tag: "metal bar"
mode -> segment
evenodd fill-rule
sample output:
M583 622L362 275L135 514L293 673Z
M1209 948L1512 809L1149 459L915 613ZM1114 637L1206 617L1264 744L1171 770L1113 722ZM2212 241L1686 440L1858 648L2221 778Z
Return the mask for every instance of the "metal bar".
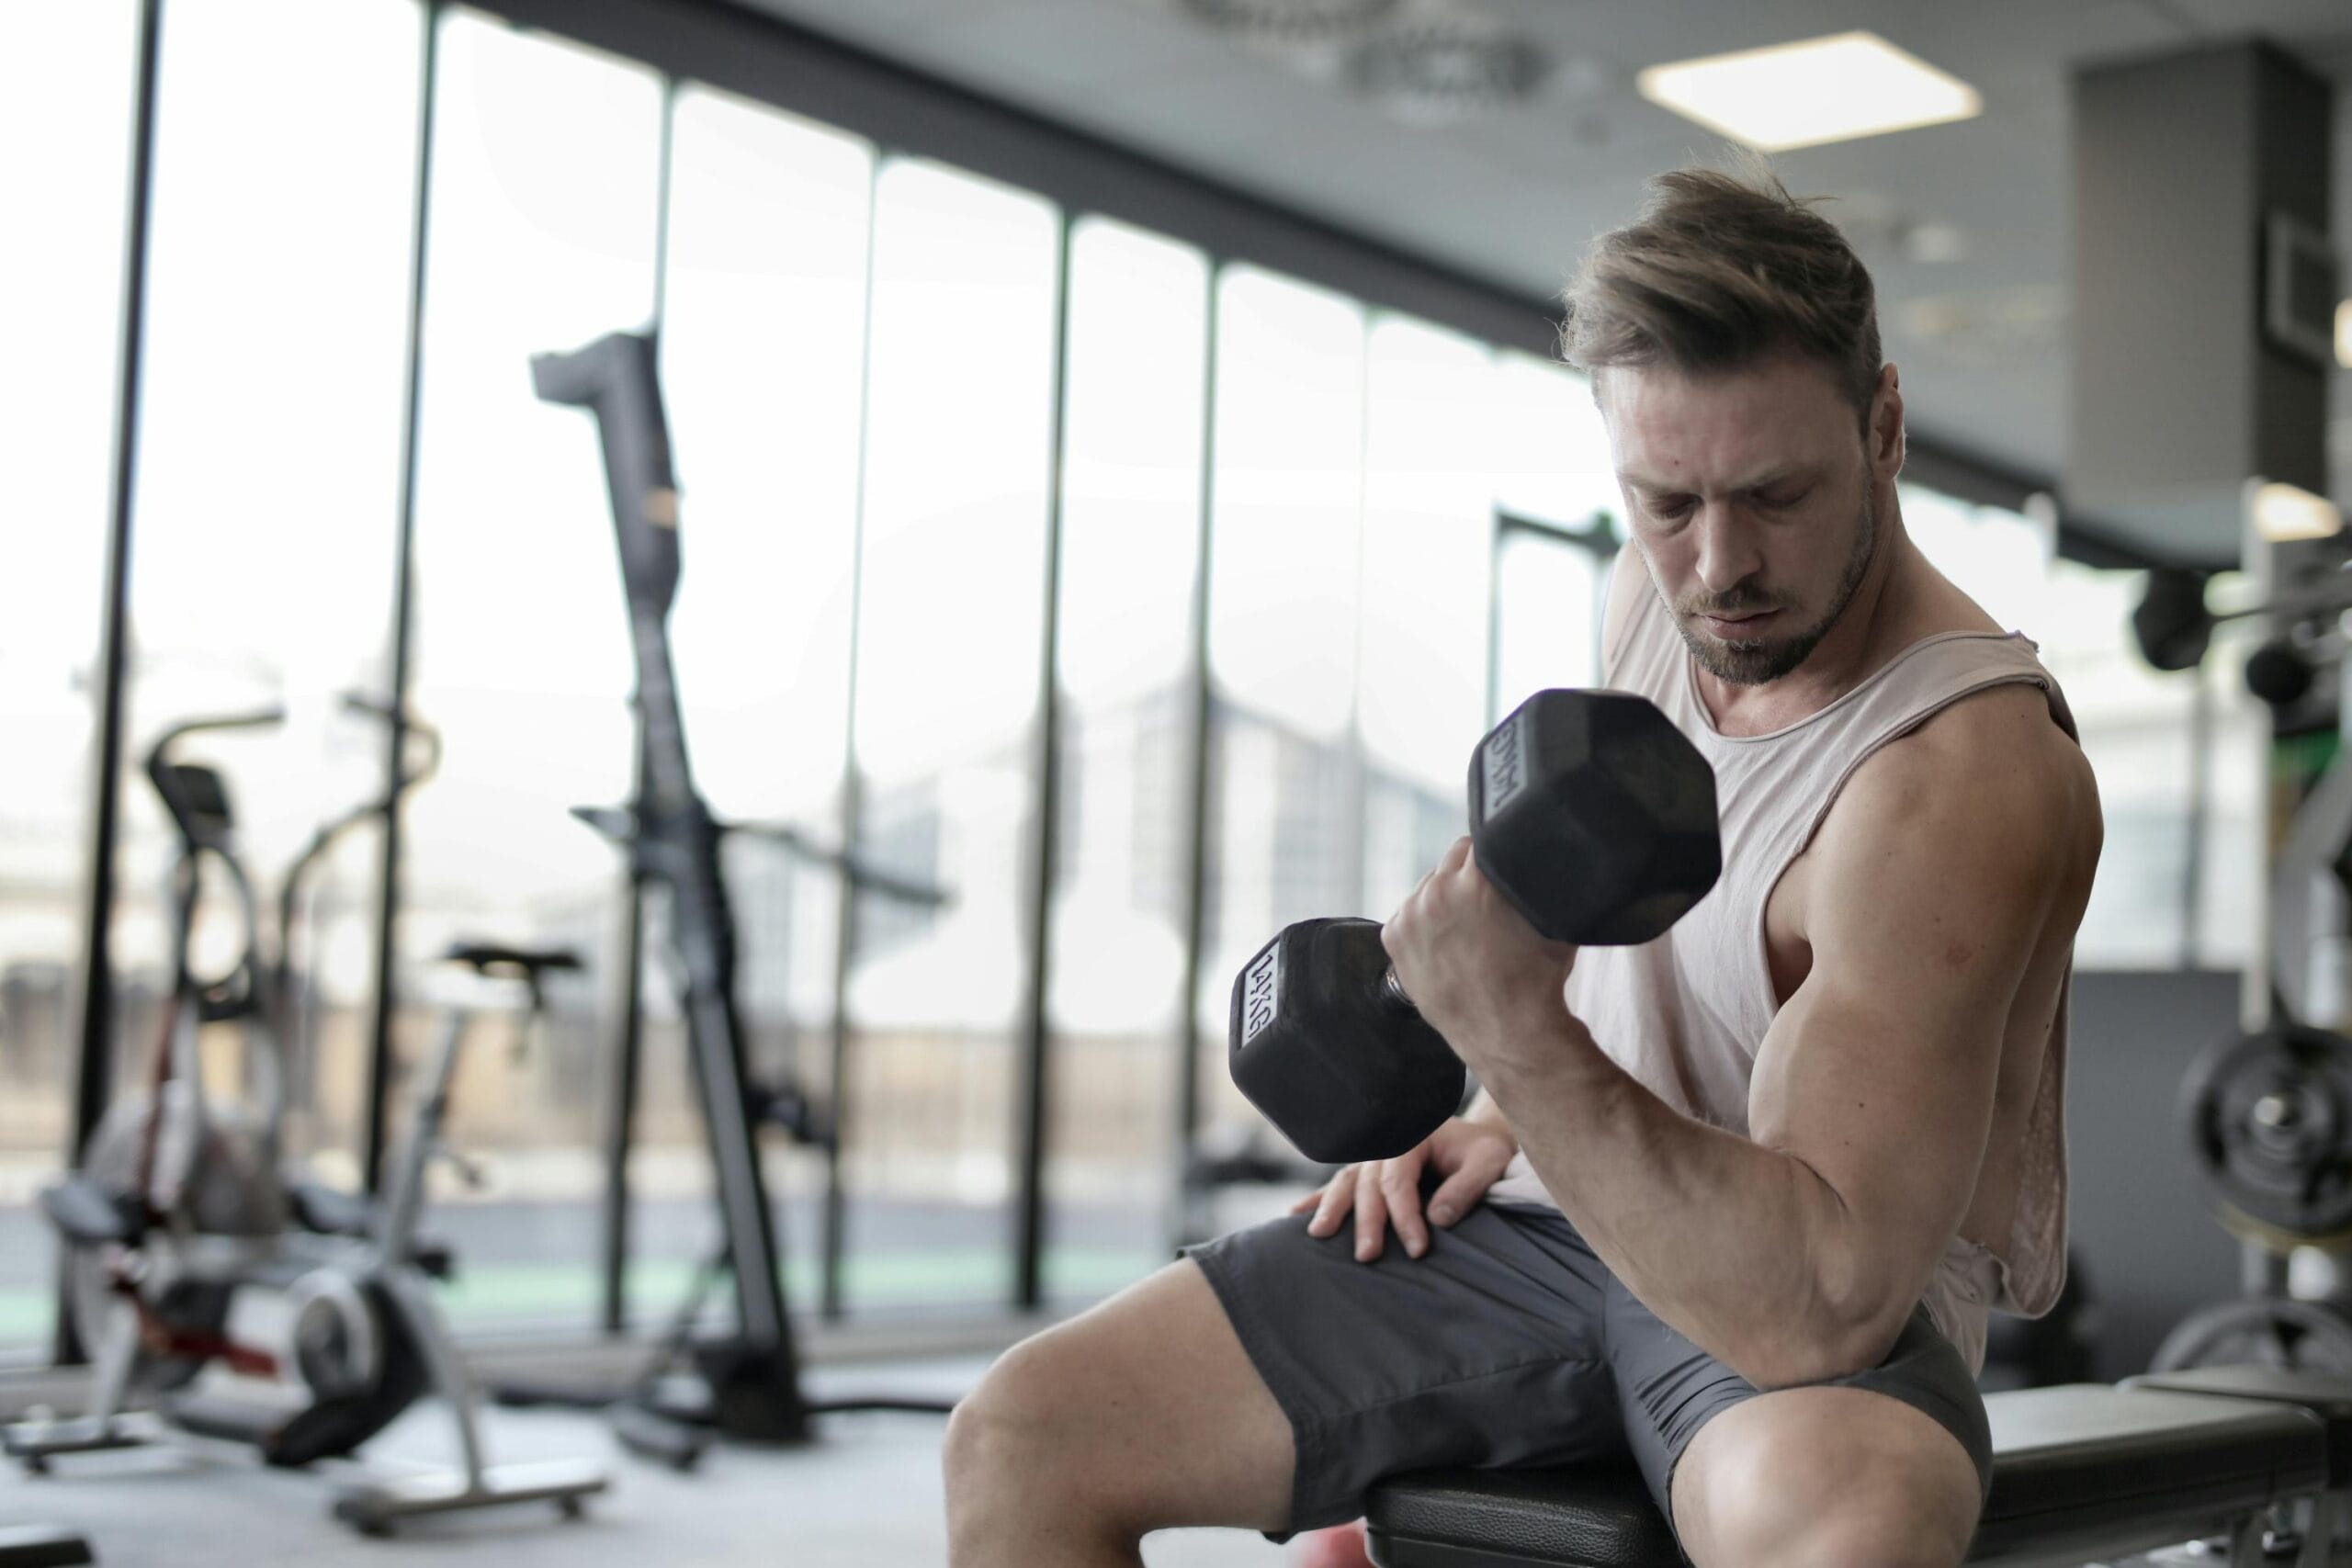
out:
M825 1174L820 1225L820 1311L825 1321L840 1320L844 1307L842 1268L845 1246L846 1196L842 1170L842 1152L849 1124L849 1056L854 1024L847 1005L848 984L854 962L859 886L844 869L839 879L833 980L833 1011L829 1043L830 1102L823 1149ZM855 856L862 829L864 794L856 741L863 596L866 459L873 411L874 301L881 157L870 168L860 374L861 408L855 459L845 718L839 838L845 855Z
M637 1097L641 1080L645 928L644 877L633 852L623 874L625 924L617 1036L608 1084L602 1153L605 1164L601 1247L601 1326L608 1336L625 1333L628 1323L627 1269L630 1247L630 1188L627 1163L633 1145ZM633 798L642 795L644 766L641 742L638 749Z
M1062 710L1057 664L1059 641L1068 381L1072 309L1071 266L1074 223L1065 212L1059 222L1057 273L1059 309L1048 415L1044 611L1037 720L1035 854L1029 915L1030 958L1024 1032L1016 1062L1017 1152L1013 1304L1025 1312L1042 1301L1042 1255L1046 1225L1044 1179L1048 1128L1052 1023L1050 1010L1052 899L1058 871L1062 761L1060 729Z
M1193 1239L1195 1186L1193 1177L1193 1154L1201 1111L1198 1038L1202 1023L1200 992L1206 964L1208 847L1214 756L1215 689L1209 659L1216 451L1216 424L1219 367L1219 281L1223 267L1212 258L1204 304L1204 358L1194 593L1192 608L1190 767L1185 790L1187 864L1183 897L1184 958L1175 1055L1175 1199L1169 1230L1171 1249Z
M606 1335L625 1334L628 1320L627 1270L630 1248L631 1195L628 1164L634 1140L635 1114L640 1084L643 1036L644 876L633 852L622 877L625 921L619 1025L607 1088L601 1151L604 1176L600 1246L600 1325ZM654 325L657 344L665 311L668 277L668 246L677 81L665 78L655 214ZM641 731L633 755L632 807L645 796L646 761Z
M2184 869L2180 886L2181 920L2179 966L2186 971L2199 966L2202 947L2199 918L2203 889L2203 860L2211 792L2211 750L2213 724L2213 697L2203 665L2191 671L2193 683L2188 729L2189 762Z
M119 355L109 525L106 549L92 760L96 792L85 843L82 989L68 1163L76 1163L103 1113L113 1077L114 976L110 926L116 889L114 851L119 819L130 627L129 582L133 525L158 94L162 0L145 0L141 11L137 63L138 78L118 336ZM79 1363L85 1356L73 1331L60 1253L53 1350L59 1363Z
M428 0L423 8L415 190L413 206L400 482L385 767L388 782L401 778L410 728L407 716L412 680L414 607L414 552L422 378L422 342L442 0ZM372 1014L360 1154L362 1178L368 1191L379 1190L387 1141L387 1107L392 1064L392 1029L397 1002L398 924L403 840L403 802L395 800L384 814L379 872L379 904L372 977Z
M1363 728L1366 638L1366 587L1370 568L1369 504L1372 405L1372 321L1367 314L1359 311L1360 372L1358 392L1358 441L1355 466L1356 550L1351 681L1344 754L1346 775L1340 797L1342 857L1338 907L1356 916L1367 915L1368 859L1365 841L1369 821L1370 762Z
M1502 649L1502 606L1504 547L1510 531L1509 518L1498 508L1490 510L1489 544L1489 574L1486 649L1484 716L1487 727L1492 729L1501 716L1498 711Z

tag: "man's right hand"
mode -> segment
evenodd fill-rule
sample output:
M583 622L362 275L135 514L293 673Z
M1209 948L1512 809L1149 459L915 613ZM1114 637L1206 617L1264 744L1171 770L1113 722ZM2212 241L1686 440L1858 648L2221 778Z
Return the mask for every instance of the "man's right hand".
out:
M1500 1122L1453 1117L1406 1155L1344 1167L1329 1183L1294 1206L1292 1213L1313 1213L1307 1233L1317 1237L1335 1235L1352 1209L1358 1261L1372 1261L1381 1255L1391 1224L1410 1256L1418 1258L1428 1250L1430 1224L1448 1227L1482 1199L1519 1150L1515 1137ZM1430 1198L1424 1214L1419 1185L1426 1168L1445 1178Z

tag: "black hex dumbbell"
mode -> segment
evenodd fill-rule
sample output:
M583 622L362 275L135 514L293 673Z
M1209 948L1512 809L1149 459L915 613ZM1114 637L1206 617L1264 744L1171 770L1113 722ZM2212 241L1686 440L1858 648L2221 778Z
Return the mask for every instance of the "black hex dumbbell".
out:
M1721 852L1713 772L1691 742L1648 700L1621 692L1548 690L1532 696L1481 740L1469 767L1469 813L1474 854L1484 877L1545 938L1585 945L1633 945L1659 936L1712 889L1721 869ZM1327 918L1292 924L1258 953L1236 980L1230 1010L1228 1066L1241 1091L1306 1157L1328 1164L1390 1157L1414 1147L1457 1109L1466 1082L1461 1062L1397 985L1374 920Z

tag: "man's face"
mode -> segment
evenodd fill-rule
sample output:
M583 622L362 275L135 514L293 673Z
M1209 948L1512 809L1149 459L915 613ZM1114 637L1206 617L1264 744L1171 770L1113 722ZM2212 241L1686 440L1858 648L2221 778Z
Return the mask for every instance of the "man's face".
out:
M1634 542L1642 550L1659 596L1701 666L1724 682L1749 685L1776 680L1798 668L1838 619L1867 571L1877 540L1876 471L1857 413L1822 366L1788 355L1735 372L1692 377L1663 367L1610 367L1600 375L1600 401ZM1873 429L1883 425L1894 395L1891 373L1873 409Z

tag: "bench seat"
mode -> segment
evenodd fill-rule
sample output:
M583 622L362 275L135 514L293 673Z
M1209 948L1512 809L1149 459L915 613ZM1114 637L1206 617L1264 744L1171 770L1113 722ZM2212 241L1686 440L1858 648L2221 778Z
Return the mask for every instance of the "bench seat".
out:
M2018 1568L2241 1531L2272 1502L2314 1494L2328 1483L2329 1423L2299 1404L2163 1389L2084 1384L1993 1394L1985 1400L1996 1451L1994 1485L1969 1562ZM1685 1562L1635 1471L1624 1469L1420 1472L1391 1478L1374 1491L1367 1506L1371 1555L1382 1568L1677 1568Z

